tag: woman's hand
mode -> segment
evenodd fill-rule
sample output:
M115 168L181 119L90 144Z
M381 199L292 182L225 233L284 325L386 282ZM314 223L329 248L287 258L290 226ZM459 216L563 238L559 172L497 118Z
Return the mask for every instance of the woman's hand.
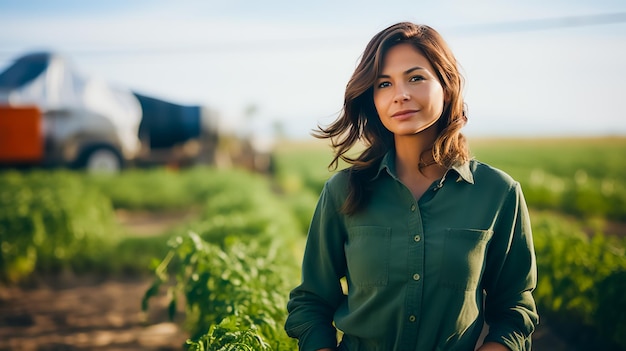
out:
M487 342L477 349L477 351L509 351L511 350L507 347L499 343L493 342Z

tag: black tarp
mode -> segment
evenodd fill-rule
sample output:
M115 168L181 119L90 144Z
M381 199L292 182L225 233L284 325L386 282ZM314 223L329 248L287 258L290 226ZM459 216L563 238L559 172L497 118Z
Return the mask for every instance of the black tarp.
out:
M193 105L182 105L147 96L134 92L140 103L142 110L142 117L139 129L139 138L145 141L149 141L150 148L167 148L186 141L200 136L201 126L201 119L202 107Z

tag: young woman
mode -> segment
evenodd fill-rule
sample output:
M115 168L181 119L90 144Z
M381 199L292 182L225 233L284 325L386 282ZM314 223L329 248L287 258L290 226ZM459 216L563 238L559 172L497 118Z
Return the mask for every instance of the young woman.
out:
M285 329L289 335L299 340L300 350L380 350L451 351L530 350L531 336L538 319L532 292L536 284L536 266L528 212L519 184L505 173L470 158L466 142L460 131L467 121L462 93L463 81L454 56L440 35L428 26L409 23L399 23L380 32L370 41L346 89L343 111L334 124L318 130L317 137L331 139L336 153L330 165L336 167L340 158L352 166L336 174L326 182L311 223L303 261L301 284L291 292ZM366 146L356 159L345 155L358 141ZM477 345L485 322L490 328L482 343ZM345 276L347 291L342 290L341 280ZM341 343L337 346L337 329L341 331Z

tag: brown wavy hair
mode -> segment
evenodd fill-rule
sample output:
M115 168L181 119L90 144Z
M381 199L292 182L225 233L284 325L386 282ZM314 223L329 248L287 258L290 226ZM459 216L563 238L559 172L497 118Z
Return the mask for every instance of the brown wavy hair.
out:
M379 164L387 151L394 148L394 135L382 125L374 104L373 95L373 87L383 67L383 59L390 48L401 43L409 43L428 59L436 73L444 92L444 106L442 114L437 123L437 137L432 148L433 158L439 164L447 168L456 163L469 160L469 151L466 140L460 131L467 122L462 92L464 79L460 72L456 59L441 35L431 27L407 22L401 22L384 29L373 37L366 47L356 68L346 87L343 108L338 118L326 128L319 126L312 134L319 139L330 139L335 152L334 157L329 165L330 170L336 169L340 159L351 165L348 195L342 209L343 213L354 214L366 204L371 194L370 181L377 171ZM348 157L347 152L359 142L363 142L365 149L356 157Z

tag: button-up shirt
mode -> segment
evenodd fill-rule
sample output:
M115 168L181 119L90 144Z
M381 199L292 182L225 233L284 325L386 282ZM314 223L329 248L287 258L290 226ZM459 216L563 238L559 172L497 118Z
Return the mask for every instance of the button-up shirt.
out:
M302 267L302 282L291 293L287 308L289 313L285 328L289 335L299 339L299 350L308 351L337 347L337 328L343 334L340 350L473 351L485 323L490 327L484 342L494 341L505 345L512 350L530 350L531 336L538 319L532 292L536 285L536 265L529 216L520 185L505 173L475 160L453 166L417 200L396 175L394 152L389 152L381 162L378 172L371 182L372 195L362 210L352 215L344 215L339 211L347 195L349 171L338 172L327 181L320 196L309 230ZM347 293L340 282L345 276Z

